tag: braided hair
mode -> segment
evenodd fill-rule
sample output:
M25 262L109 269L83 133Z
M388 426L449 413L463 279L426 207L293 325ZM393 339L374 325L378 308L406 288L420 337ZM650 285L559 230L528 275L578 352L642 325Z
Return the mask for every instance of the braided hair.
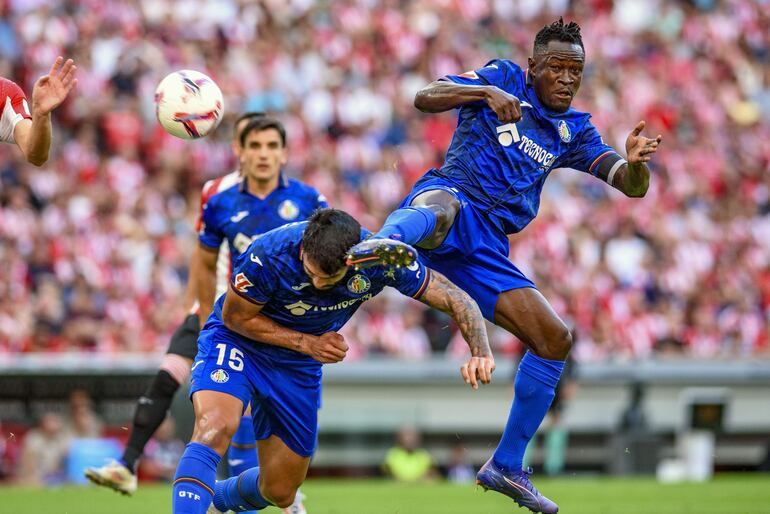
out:
M559 20L545 26L537 33L534 43L534 54L545 52L549 42L553 40L577 44L584 48L579 25L573 21L565 24L561 16Z

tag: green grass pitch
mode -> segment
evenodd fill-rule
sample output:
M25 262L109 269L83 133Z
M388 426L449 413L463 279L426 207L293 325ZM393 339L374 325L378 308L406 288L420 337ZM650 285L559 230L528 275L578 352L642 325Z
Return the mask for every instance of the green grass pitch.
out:
M624 479L569 477L554 479L536 478L536 485L560 505L561 514L770 514L770 475L741 474L720 476L706 484L660 485L650 478ZM480 488L439 483L416 485L397 484L382 480L341 480L311 479L302 488L308 497L306 505L310 514L471 514L524 513L529 511L520 510L507 498L492 492L483 493ZM38 513L67 514L167 514L171 512L171 491L169 486L141 486L136 496L128 498L108 490L89 486L39 490L0 486L0 512L9 514ZM270 508L262 512L279 514L278 509Z

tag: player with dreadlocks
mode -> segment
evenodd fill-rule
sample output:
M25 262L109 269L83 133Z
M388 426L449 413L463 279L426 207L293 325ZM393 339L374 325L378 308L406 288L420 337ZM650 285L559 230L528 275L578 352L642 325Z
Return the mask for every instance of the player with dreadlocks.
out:
M415 96L415 107L429 114L459 108L459 120L443 166L426 172L399 207L390 215L378 233L352 248L347 262L355 266L410 265L418 248L425 264L445 275L477 301L485 317L518 337L529 349L519 364L514 387L515 397L498 449L478 473L477 480L483 488L498 491L534 512L556 513L559 506L538 492L529 479L531 470L522 470L523 453L549 408L572 343L571 332L531 281L510 261L508 235L521 231L537 214L544 182L553 169L570 168L586 172L633 198L646 195L650 174L647 165L662 139L641 136L645 123L640 121L626 138L626 159L605 143L589 120L591 115L570 108L582 80L585 52L578 24L560 19L538 31L526 71L507 59L493 60L480 69L442 78L426 86ZM473 355L482 360L491 356Z

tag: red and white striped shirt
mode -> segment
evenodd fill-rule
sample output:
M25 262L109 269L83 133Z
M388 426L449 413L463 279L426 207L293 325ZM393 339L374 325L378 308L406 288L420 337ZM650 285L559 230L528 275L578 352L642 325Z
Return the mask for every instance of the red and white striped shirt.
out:
M2 102L2 113L0 116L0 141L8 143L15 143L14 130L17 124L23 119L32 119L26 97L20 87L10 80L0 77L0 102Z

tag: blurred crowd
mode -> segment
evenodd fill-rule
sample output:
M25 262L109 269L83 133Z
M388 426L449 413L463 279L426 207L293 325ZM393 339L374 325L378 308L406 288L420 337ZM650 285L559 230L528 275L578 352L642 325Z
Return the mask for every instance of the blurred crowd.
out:
M67 482L84 483L83 470L87 465L100 465L107 458L115 458L122 450L115 438L125 438L125 429L111 432L97 413L90 395L83 389L74 389L70 393L66 402L51 402L35 412L36 423L30 427L24 425L4 424L0 421L0 427L6 436L0 439L0 480L9 479L26 486L57 485ZM178 461L184 449L184 443L176 437L174 420L168 416L161 424L148 445L138 471L142 479L168 481L173 478Z
M492 58L505 56L525 67L537 29L562 15L581 24L588 62L575 107L590 112L605 140L623 152L626 135L640 119L647 120L647 135L663 134L663 143L653 162L651 188L645 199L628 199L595 179L571 170L556 170L548 181L540 215L523 233L511 237L511 256L575 330L577 360L628 359L680 354L699 358L767 356L770 325L770 4L767 0L616 1L522 0L185 0L0 0L0 76L14 79L27 91L59 54L73 58L79 68L77 89L55 114L55 138L51 161L41 170L27 166L9 144L0 149L0 352L93 351L160 352L183 315L181 304L202 182L234 169L229 143L231 121L241 111L266 110L277 114L287 125L291 158L285 172L310 183L369 228L376 228L424 171L440 164L456 122L455 114L423 115L411 105L416 90L438 77L479 67ZM385 295L365 305L346 330L353 359L379 353L420 359L434 353L462 354L464 346L444 315L419 309L396 295ZM178 68L207 72L223 89L228 116L210 138L188 143L165 134L154 120L153 91L160 78ZM521 350L507 333L491 333L499 355Z

